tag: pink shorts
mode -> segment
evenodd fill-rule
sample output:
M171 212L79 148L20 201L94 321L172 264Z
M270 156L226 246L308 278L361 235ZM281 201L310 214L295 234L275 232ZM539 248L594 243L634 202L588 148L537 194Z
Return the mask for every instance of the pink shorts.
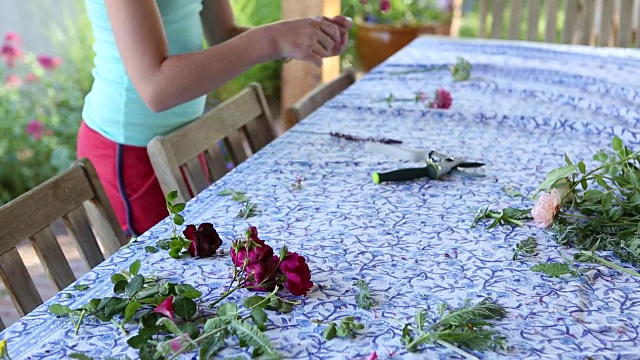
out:
M108 139L90 128L83 121L78 133L77 155L79 159L85 157L92 162L96 169L101 182L123 230L131 235L138 236L169 215L166 209L165 196L161 189L149 159L146 148L119 144Z

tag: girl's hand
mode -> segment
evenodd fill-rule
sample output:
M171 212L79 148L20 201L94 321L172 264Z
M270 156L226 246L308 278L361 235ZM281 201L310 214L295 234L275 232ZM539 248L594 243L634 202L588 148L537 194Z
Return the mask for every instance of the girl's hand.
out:
M317 18L308 18L277 22L269 26L273 29L278 51L281 58L293 58L311 62L318 66L322 66L322 58L338 55L342 50L346 44L346 34L347 30L342 26L342 20L337 20L321 17ZM338 21L341 25L336 25Z
M343 16L336 16L332 18L323 17L324 20L331 22L339 26L340 30L341 37L341 41L333 50L334 55L338 55L344 51L347 45L348 41L348 37L349 31L353 26L353 22L351 18Z

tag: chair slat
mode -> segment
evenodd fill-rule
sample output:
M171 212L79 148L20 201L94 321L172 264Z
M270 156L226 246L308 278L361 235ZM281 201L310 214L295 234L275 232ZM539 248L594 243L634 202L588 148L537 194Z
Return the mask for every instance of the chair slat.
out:
M556 42L557 34L557 20L558 4L557 0L546 0L545 3L545 16L546 20L545 37L544 35L545 42Z
M619 25L616 42L616 46L625 47L633 46L632 45L633 25L632 27L633 16L634 0L620 0L620 8L618 12L619 16Z
M154 138L147 147L151 162L162 189L165 193L178 189L178 201L188 201L192 196L189 191L189 187L178 169L183 166L204 152L208 170L213 170L210 175L217 177L226 172L224 161L221 153L213 148L222 140L234 164L239 164L275 137L271 125L271 115L260 85L255 83L248 86L237 95L209 111L201 117L167 135ZM203 172L202 167L194 162L189 165L190 180L197 193L200 189L200 183L204 184L203 179L210 180L204 175L197 172ZM247 138L249 130L254 128L261 129L251 137ZM257 127L251 124L257 121L263 123Z
M16 248L15 247L8 250L0 256L0 275L19 315L22 316L30 312L43 302L30 275L27 270Z
M228 173L227 163L225 160L224 155L221 149L221 144L216 143L212 146L208 147L205 153L205 157L207 161L208 170L213 180L217 180L219 179Z
M540 0L528 0L527 28L527 34L526 39L530 41L538 41L538 24L540 12Z
M285 112L285 127L287 130L312 113L325 103L346 89L355 82L355 73L351 70L345 70L342 74L333 80L325 84L319 85L299 100Z
M578 43L580 44L587 45L591 44L591 40L593 35L593 27L595 15L595 10L596 0L582 0L582 4L583 6L582 11L579 17L580 21L580 31Z
M491 38L496 38L498 39L503 38L504 28L504 21L503 16L504 14L505 4L504 0L493 0L492 19Z
M184 175L186 177L193 196L204 190L209 186L209 182L205 174L202 170L202 165L198 156L189 160L183 165Z
M614 9L615 1L611 0L600 1L601 7L601 14L599 26L598 37L598 44L601 46L608 46L610 43L610 37L612 33L612 29Z
M63 220L70 234L73 238L79 251L89 268L92 268L104 261L104 257L92 230L85 208L81 206L63 217Z
M524 0L511 0L511 9L510 11L509 22L508 39L516 40L520 40L520 35L522 11Z
M4 330L6 327L4 323L0 317L0 331Z
M56 287L58 291L64 289L76 279L53 232L50 227L46 228L30 237L31 242L36 253L45 270Z
M480 16L479 33L479 37L487 37L487 19L489 11L489 0L480 0L479 6Z
M565 0L564 12L565 14L563 29L562 34L562 42L568 44L573 43L576 30L577 19L579 10L579 0Z
M4 239L12 239L12 241L0 241L0 253L4 253L32 234L48 227L50 223L59 218L61 214L65 214L75 209L81 203L93 197L93 190L86 186L86 177L82 168L76 167L63 173L65 179L64 183L53 178L42 184L38 192L27 192L4 206L0 207L0 229L2 229ZM24 219L29 219L29 226L24 226Z

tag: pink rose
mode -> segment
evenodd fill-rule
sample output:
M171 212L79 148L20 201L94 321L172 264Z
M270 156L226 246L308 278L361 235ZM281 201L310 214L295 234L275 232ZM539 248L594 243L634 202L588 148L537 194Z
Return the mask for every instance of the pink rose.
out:
M29 83L35 82L39 79L37 75L32 72L29 72L25 77L25 81Z
M9 89L17 88L21 87L23 83L21 79L16 75L14 74L9 74L5 80L5 87Z
M37 57L38 64L39 63L44 69L49 70L53 70L60 66L62 64L62 60L58 57L52 57L44 55L41 55Z
M249 290L258 291L272 291L276 284L276 276L278 275L278 271L279 256L272 256L263 258L261 261L255 261L251 262L245 267L246 273L246 279L248 279L245 285Z
M40 121L41 120L34 119L28 123L26 129L26 133L32 137L33 139L37 141L41 139L42 137L51 133L51 131L47 129L45 124Z
M531 211L531 214L537 227L545 228L551 225L560 208L562 198L560 192L555 188L549 193L542 193L539 197L535 206Z
M173 296L169 296L152 311L166 316L171 319L175 318L172 306L173 298Z
M313 285L309 268L305 258L296 253L288 253L288 255L284 258L280 264L279 269L286 278L285 285L293 295L306 295Z
M430 102L429 107L436 109L449 109L452 104L452 98L450 92L442 88L435 91L435 97L434 101Z
M190 338L189 334L184 334L176 337L170 341L170 345L173 352L176 353L183 349L183 343L186 343L188 338Z
M15 65L16 60L21 58L23 54L21 50L17 47L9 44L4 44L0 50L0 53L5 60L8 67L14 67Z
M391 6L390 0L381 0L380 3L380 9L381 11L386 13L387 12L390 10Z
M4 39L6 43L13 43L17 45L20 45L22 42L22 40L18 34L14 32L7 32Z

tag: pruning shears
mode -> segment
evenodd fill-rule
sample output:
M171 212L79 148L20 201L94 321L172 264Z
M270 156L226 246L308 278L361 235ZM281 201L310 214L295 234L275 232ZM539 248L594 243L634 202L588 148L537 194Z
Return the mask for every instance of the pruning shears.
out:
M480 162L471 162L459 157L453 157L434 151L417 151L405 149L392 145L373 143L367 144L367 150L371 152L380 153L397 157L402 160L415 161L425 161L427 166L412 168L405 168L384 173L374 172L372 176L374 183L378 184L383 182L406 181L424 177L435 180L446 174L459 171L460 168L477 168L486 165Z

